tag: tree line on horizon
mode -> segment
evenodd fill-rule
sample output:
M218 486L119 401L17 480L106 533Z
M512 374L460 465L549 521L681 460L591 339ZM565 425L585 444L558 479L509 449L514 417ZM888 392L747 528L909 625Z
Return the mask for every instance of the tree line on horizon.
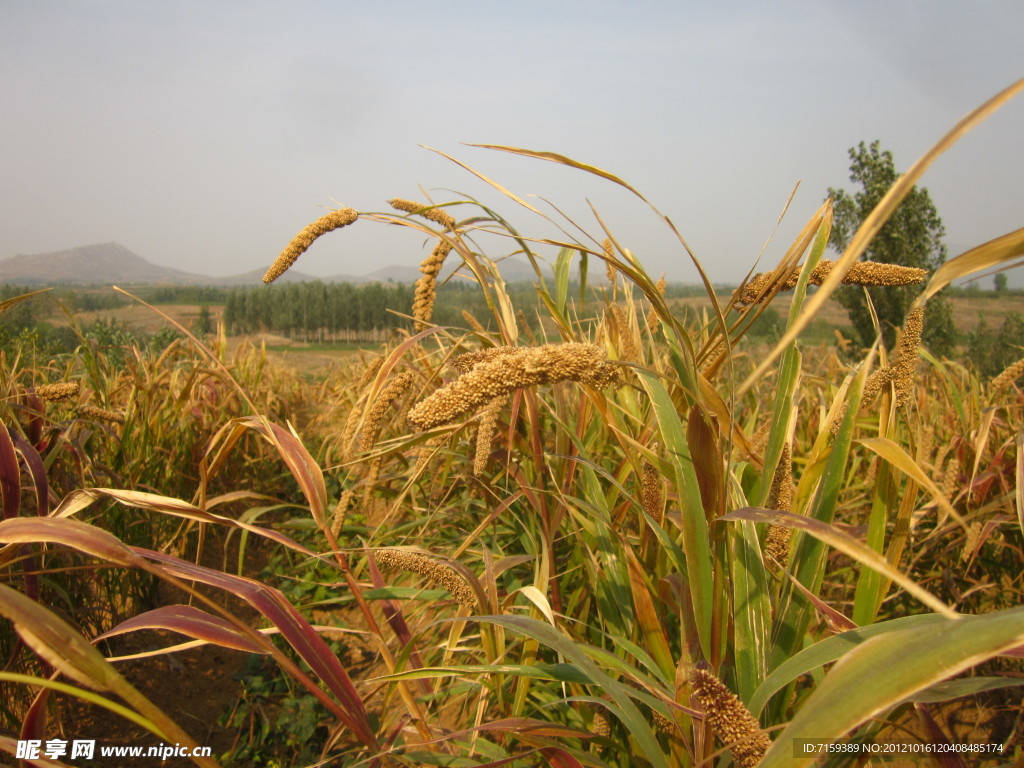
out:
M412 305L413 286L402 283L324 283L317 281L289 283L267 287L261 286L231 288L227 291L223 318L228 334L242 334L269 331L304 340L335 340L342 334L350 341L352 334L371 335L378 331L411 327L411 322L397 313Z

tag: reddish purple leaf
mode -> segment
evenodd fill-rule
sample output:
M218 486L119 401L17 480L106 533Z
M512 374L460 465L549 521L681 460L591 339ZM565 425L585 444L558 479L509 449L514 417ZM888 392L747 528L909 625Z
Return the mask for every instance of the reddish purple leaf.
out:
M858 625L839 611L833 608L811 592L791 574L786 573L792 584L813 606L826 623L830 631L837 634L858 628Z
M16 452L21 455L32 478L37 502L36 507L36 513L40 516L47 516L49 509L48 484L45 468L41 458L35 448L23 438L14 432L10 433ZM34 599L39 600L39 580L35 572L37 568L35 557L30 555L24 564L27 572L23 577L25 594ZM31 551L31 545L25 545L22 550L28 555Z
M326 527L327 492L322 470L299 439L288 430L261 417L242 418L240 423L262 434L276 447L298 483L309 504L314 519L322 530Z
M1024 646L1017 646L1017 647L1005 650L999 654L1000 656L1018 658L1024 658Z
M17 517L20 509L20 471L12 439L8 428L0 421L0 497L2 501L3 517L7 519Z
M568 726L563 726L540 720L524 717L508 718L491 721L469 730L476 730L488 732L505 732L518 734L556 738L585 738L590 737L594 735Z
M35 446L40 444L42 436L43 421L41 415L45 409L43 402L34 391L25 391L22 396L22 400L29 415L29 419L25 429L25 433L30 444Z
M929 713L927 707L923 704L914 704L914 708L926 732L927 743L949 746L953 743L940 726ZM939 768L969 768L961 755L954 751L932 753L930 756Z
M224 619L188 605L169 605L152 610L125 620L110 630L95 638L94 642L114 636L144 629L155 629L168 630L223 647L259 654L266 654L267 650L263 645L259 645L229 622Z
M563 749L554 747L549 747L541 750L541 754L547 759L548 765L554 768L583 768L583 765L573 756L568 752Z
M258 610L280 630L282 635L340 702L341 706L313 685L310 689L366 745L376 749L378 745L361 698L335 655L312 627L287 600L280 591L256 581L210 569L169 555L139 548L130 548L105 531L73 519L51 518L16 518L0 522L0 542L22 543L41 541L63 544L111 562L139 568L163 577L170 576L201 582L239 596ZM302 672L296 668L293 674Z
M17 452L21 455L32 478L37 502L36 514L41 517L47 516L49 512L48 484L45 467L41 457L33 445L17 435L12 435L14 446Z

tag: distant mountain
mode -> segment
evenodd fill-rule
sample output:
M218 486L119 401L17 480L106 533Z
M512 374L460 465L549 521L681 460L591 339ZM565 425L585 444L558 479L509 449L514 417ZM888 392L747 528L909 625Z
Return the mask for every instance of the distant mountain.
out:
M0 260L0 283L27 285L87 285L106 284L125 285L158 284L227 286L260 284L266 267L227 277L213 277L155 265L115 242L78 247L51 253L15 256ZM277 282L296 282L318 280L325 282L415 282L421 275L416 266L389 265L362 276L340 274L318 279L290 268ZM526 261L507 259L500 264L502 277L508 282L536 279L536 274ZM458 262L452 257L442 276L448 276Z
M116 243L106 243L79 247L51 253L15 256L0 261L0 281L6 283L29 284L72 284L116 282L128 284L151 283L191 283L193 276L183 271L156 266Z

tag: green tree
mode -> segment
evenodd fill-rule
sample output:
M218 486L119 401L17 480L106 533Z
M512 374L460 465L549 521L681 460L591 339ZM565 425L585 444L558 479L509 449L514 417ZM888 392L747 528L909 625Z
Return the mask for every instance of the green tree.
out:
M999 272L994 277L994 289L998 292L1003 292L1007 289L1008 279L1005 273Z
M945 230L927 190L915 186L869 245L864 256L867 260L926 269L932 272L946 260L946 248L942 241ZM861 187L855 193L829 188L828 193L835 203L835 217L829 244L838 251L844 250L861 224L899 177L890 152L881 149L876 140L868 146L863 142L850 150L850 180ZM846 309L862 344L867 346L873 343L876 334L865 294L866 290L876 311L884 344L891 349L895 343L896 330L900 327L911 304L923 286L875 287L842 286L836 293L837 299ZM949 301L941 294L932 298L926 306L923 342L936 354L951 354L956 338Z
M210 335L213 331L213 325L211 313L208 305L203 304L200 309L194 330L195 334L200 337L204 337Z

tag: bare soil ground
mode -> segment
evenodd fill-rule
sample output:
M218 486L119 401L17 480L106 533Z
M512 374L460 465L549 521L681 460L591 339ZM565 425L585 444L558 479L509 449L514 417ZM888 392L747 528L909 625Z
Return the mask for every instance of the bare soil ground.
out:
M1018 296L994 296L990 297L958 297L953 300L953 315L955 325L960 332L972 331L984 316L990 328L998 328L1002 323L1004 318L1011 313L1024 313L1024 299Z
M148 333L153 333L170 324L160 313L164 313L187 328L192 327L199 318L200 306L185 304L157 305L158 312L143 305L132 305L118 308L75 313L74 317L83 325L88 325L98 320L111 320L125 324L132 328ZM210 306L211 321L215 323L219 320L223 307ZM53 323L67 324L67 318L60 315L52 318Z

